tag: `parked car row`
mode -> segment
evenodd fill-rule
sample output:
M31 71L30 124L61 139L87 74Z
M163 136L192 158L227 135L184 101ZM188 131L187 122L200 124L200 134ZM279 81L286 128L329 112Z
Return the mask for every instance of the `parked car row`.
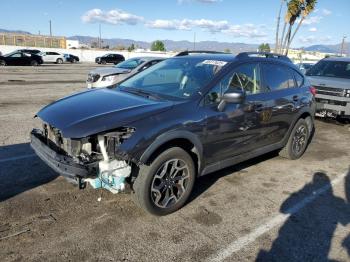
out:
M99 88L112 86L131 76L136 74L156 64L165 59L158 57L139 57L135 58L131 58L118 64L113 67L107 68L97 68L93 70L88 74L87 83L87 88Z
M61 64L65 62L74 63L79 62L79 57L71 54L62 54L57 52L49 51L42 51L35 49L19 49L15 51L8 54L2 55L0 57L0 66L12 65L15 66L26 66L24 65L36 66L40 65L44 63L52 63Z

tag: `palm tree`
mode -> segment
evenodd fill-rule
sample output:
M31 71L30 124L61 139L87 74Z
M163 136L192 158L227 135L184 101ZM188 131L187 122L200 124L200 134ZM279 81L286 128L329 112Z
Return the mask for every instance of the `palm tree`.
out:
M296 34L297 33L306 17L313 11L314 11L317 1L318 0L300 0L300 1L302 4L302 9L301 14L302 16L300 20L299 21L298 25L289 41L288 42L286 49L286 54L288 54L288 52L290 45L294 39L294 38Z
M281 0L281 2L278 16L277 21L276 34L275 51L277 53L278 53L280 40L279 38L280 24L281 14L283 6L283 4L287 1L285 0ZM284 32L283 33L284 35Z
M295 22L300 15L301 14L302 6L302 2L306 0L290 0L288 3L288 7L287 12L285 18L286 23L290 24L289 25L287 33L285 37L284 38L283 44L281 48L281 52L282 52L284 48L286 50L286 54L288 53L287 46L290 41L292 28Z

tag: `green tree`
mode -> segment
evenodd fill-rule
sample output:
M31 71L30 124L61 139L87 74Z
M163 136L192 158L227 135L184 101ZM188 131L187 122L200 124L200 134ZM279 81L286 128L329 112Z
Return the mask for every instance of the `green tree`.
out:
M133 42L128 48L128 51L131 52L134 50L135 50L135 46Z
M226 53L231 53L231 50L229 48L225 48L224 51Z
M271 52L271 49L269 44L267 43L262 43L259 47L259 49L258 47L259 52L269 52L267 53Z
M153 42L151 46L151 51L166 51L165 46L163 42L159 40L157 40Z

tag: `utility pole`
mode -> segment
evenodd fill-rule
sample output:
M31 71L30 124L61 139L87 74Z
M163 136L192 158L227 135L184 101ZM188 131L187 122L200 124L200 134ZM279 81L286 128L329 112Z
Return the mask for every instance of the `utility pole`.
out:
M347 37L348 36L343 36L343 38L341 46L341 54L339 55L343 56L343 54L345 50L344 51L345 45L345 40Z
M52 24L50 19L49 21L49 26L50 36L52 36Z
M99 25L99 47L101 50L102 46L101 32L101 22Z
M196 34L194 31L194 37L193 46L193 50L197 49L196 48Z

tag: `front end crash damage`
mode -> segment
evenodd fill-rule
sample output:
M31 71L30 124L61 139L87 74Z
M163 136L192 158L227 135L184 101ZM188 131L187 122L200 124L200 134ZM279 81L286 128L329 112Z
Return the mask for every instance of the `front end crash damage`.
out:
M135 129L130 127L124 127L118 128L113 131L78 139L64 138L59 130L47 124L43 124L43 129L34 129L31 133L31 146L39 157L48 165L58 173L69 180L79 184L79 188L84 188L87 182L94 188L105 188L113 193L117 193L125 190L128 178L130 177L132 169L132 165L139 164L127 154L119 149L120 145L134 133Z

